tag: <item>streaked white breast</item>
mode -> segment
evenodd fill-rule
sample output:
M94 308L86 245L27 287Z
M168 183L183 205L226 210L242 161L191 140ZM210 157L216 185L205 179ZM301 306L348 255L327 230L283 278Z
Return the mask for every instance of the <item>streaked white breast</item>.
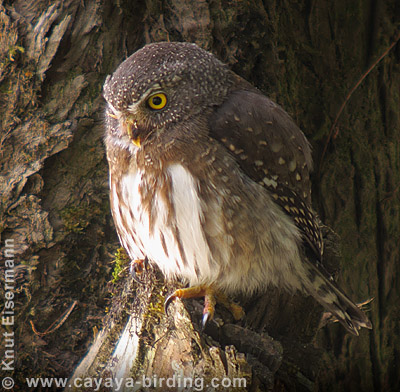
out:
M120 216L113 216L120 231L124 232L129 243L124 245L128 250L132 249L129 255L133 259L147 255L148 259L157 264L164 274L168 277L178 276L186 279L192 284L211 283L219 271L211 271L210 266L211 255L202 228L203 213L198 192L198 186L196 181L186 168L179 164L174 164L167 168L167 178L171 183L171 193L170 200L174 210L173 214L168 214L168 207L159 190L155 194L152 201L153 205L152 212L154 219L154 228L150 233L150 222L148 212L143 209L140 190L143 179L143 174L140 170L123 176L121 180L121 193L125 206L114 206L114 211L119 211L123 214L128 227L133 228L143 247L139 252L133 231L129 232L117 223L122 221Z

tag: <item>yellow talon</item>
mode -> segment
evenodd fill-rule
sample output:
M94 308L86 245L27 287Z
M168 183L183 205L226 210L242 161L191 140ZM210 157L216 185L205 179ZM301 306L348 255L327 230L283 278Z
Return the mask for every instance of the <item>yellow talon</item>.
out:
M200 285L182 289L178 289L166 298L164 307L165 309L165 313L168 314L168 308L172 301L177 298L183 299L204 297L205 303L204 301L203 318L202 323L204 328L208 321L210 321L214 316L216 303L218 302L225 306L232 314L235 320L240 320L245 315L243 308L232 301L224 294L209 286Z

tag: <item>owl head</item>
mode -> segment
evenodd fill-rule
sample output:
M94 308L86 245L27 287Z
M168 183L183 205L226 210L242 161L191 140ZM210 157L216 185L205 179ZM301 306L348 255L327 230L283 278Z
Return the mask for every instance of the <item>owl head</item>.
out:
M232 83L232 72L212 54L191 43L169 42L161 42L148 45L133 54L120 65L113 75L107 77L104 87L104 97L107 102L106 118L108 133L122 142L140 147L143 143L148 142L158 133L163 132L172 124L186 120L190 117L197 116L208 111L222 103Z

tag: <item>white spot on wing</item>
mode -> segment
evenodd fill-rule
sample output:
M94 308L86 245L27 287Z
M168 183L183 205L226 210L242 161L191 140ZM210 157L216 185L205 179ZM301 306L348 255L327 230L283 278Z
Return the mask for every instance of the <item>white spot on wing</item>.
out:
M277 186L277 182L274 180L270 178L265 177L264 176L263 181L265 184L265 185L274 187L275 189Z

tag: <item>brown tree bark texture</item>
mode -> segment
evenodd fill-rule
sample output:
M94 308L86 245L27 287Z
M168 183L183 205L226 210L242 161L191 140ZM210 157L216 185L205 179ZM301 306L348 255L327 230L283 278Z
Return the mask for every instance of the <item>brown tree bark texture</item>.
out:
M68 377L75 371L75 376L146 375L170 376L178 373L193 377L245 377L248 386L241 390L311 390L332 391L355 390L398 390L400 386L399 346L400 136L400 48L398 43L370 73L352 95L337 124L324 156L323 153L333 121L347 94L367 69L395 40L400 28L400 8L396 0L370 2L314 0L303 2L203 0L194 2L185 0L111 1L102 0L0 1L0 230L3 261L5 240L15 240L15 368L16 390L26 390L24 377ZM272 290L260 298L238 298L247 310L244 322L235 324L227 311L218 308L216 320L202 333L198 327L202 304L198 301L175 302L170 318L161 311L164 297L171 289L154 270L145 274L146 285L135 285L122 266L119 281L111 283L113 262L123 263L123 256L113 256L119 246L109 212L107 171L102 140L104 103L101 95L102 83L121 61L146 43L162 40L195 42L216 55L287 110L309 138L314 150L313 202L321 218L341 236L341 259L331 252L332 269L340 270L339 283L356 302L374 297L369 315L374 327L372 331L362 331L359 337L350 336L338 325L329 325L317 331L321 310L309 297L291 296ZM4 263L1 264L1 299L4 303Z

